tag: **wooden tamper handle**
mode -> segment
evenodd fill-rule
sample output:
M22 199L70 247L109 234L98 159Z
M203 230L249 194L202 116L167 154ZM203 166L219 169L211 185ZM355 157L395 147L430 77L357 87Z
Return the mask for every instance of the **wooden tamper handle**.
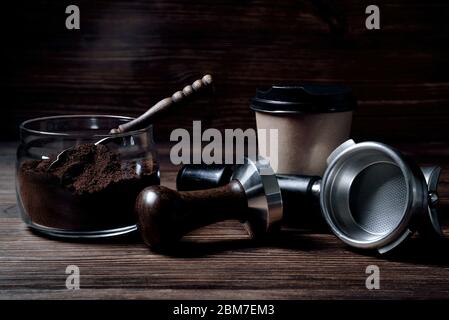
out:
M143 239L146 244L154 249L168 247L176 242L189 232L199 228L216 222L233 219L239 220L243 222L247 220L247 210L248 204L244 189L238 180L233 180L226 185L221 187L206 190L178 192L174 190L161 186L150 186L143 190L138 196L135 209L138 217L138 224Z
M200 79L193 82L192 84L185 87L180 91L175 92L171 97L168 97L160 101L153 106L149 109L143 114L137 118L133 120L121 125L117 128L110 131L111 135L112 134L127 132L148 126L153 121L155 116L160 113L165 111L175 104L178 104L197 93L203 90L207 87L211 85L213 81L211 75L205 75Z

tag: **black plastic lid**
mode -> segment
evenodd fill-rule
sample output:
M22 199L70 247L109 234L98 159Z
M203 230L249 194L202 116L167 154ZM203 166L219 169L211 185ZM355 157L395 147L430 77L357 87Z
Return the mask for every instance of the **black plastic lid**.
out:
M283 86L275 85L271 87L263 89L257 89L256 95L251 101L251 109L258 112L275 113L324 113L350 111L355 109L356 105L356 98L353 96L352 91L349 87L337 85L289 85Z

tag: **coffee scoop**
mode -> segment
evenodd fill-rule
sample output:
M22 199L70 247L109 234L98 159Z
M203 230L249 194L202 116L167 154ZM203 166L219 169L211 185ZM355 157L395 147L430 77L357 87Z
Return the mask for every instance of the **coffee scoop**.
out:
M388 252L400 244L417 230L425 238L438 238L442 235L436 206L438 201L437 188L441 169L437 167L420 168L392 147L376 142L365 142L356 144L353 140L348 140L333 151L327 160L327 168L322 179L315 177L284 175L277 176L283 199L284 215L300 214L301 207L314 201L319 203L323 217L335 235L350 246L365 249L375 249L382 253ZM207 186L221 183L219 167L211 168L206 175L204 167L186 166L180 170L177 180L178 189L201 188L201 184L196 177L200 176L209 179Z
M164 112L174 105L183 102L188 98L201 91L212 84L212 79L211 75L205 75L200 79L195 81L190 85L186 86L180 91L175 92L172 96L161 100L150 108L143 114L129 122L122 124L117 128L110 129L110 135L101 139L94 143L96 145L101 144L105 144L117 138L120 138L120 133L123 133L138 129L144 128L148 126L154 121L155 117ZM54 161L49 165L48 170L57 165L66 157L68 149L69 150L73 148L67 148L58 154Z
M153 248L167 247L175 243L190 231L216 222L233 219L243 221L250 235L255 238L261 237L277 229L282 216L282 203L280 189L274 172L264 159L253 160L245 159L246 163L236 166L230 182L223 186L205 190L180 192L161 186L151 186L144 189L137 198L135 208L138 218L138 226L145 243Z

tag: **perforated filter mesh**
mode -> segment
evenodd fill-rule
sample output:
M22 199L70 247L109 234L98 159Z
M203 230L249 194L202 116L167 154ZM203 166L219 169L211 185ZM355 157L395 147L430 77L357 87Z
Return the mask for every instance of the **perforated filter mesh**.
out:
M385 163L380 163L368 167L362 171L357 175L351 188L350 197L350 205L351 213L356 223L368 232L379 234L384 234L394 229L400 222L407 204L406 183L405 179L400 169L396 165Z

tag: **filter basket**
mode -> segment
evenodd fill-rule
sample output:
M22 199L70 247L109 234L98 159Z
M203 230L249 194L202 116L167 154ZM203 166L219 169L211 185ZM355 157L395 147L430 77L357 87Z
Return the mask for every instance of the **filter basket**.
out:
M388 251L400 243L416 229L416 221L428 213L428 190L425 178L421 170L392 147L376 142L365 142L357 144L353 141L349 140L335 150L328 159L328 167L323 177L321 188L320 200L322 213L333 232L342 240L353 247L377 249L381 252Z

